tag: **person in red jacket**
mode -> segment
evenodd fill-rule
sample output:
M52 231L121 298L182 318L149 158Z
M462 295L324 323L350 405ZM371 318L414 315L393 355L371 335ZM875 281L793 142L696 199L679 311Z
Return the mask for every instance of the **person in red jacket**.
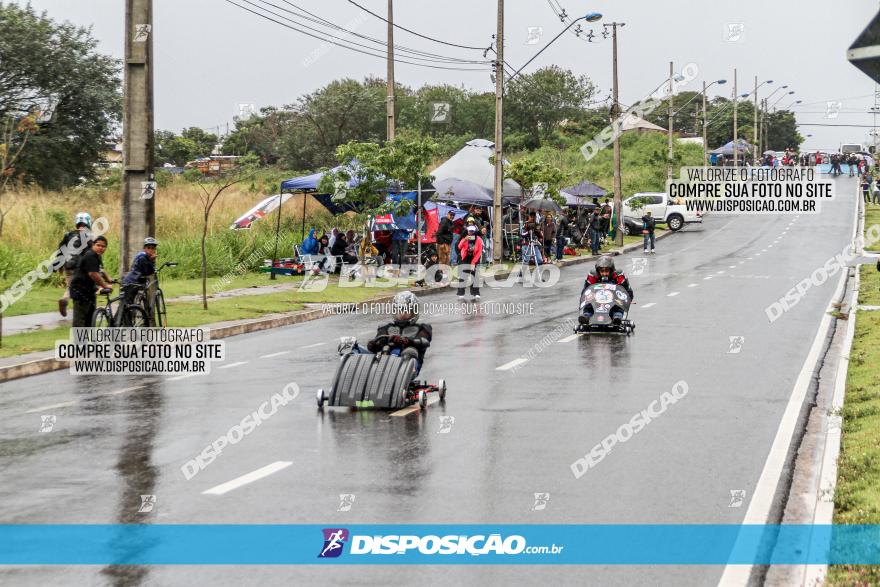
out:
M480 301L480 292L477 273L477 265L481 259L482 251L482 240L477 233L477 228L474 224L467 227L466 236L462 236L458 244L459 274L459 286L457 290L458 301L464 301L465 284L462 278L466 275L470 277L470 284L469 289L474 301Z
M613 259L609 256L603 256L596 262L595 271L587 275L581 294L582 298L585 290L591 285L599 283L609 283L621 285L627 291L631 301L635 296L626 276L621 272L617 272L615 266ZM616 319L622 318L622 315L612 315L611 318Z

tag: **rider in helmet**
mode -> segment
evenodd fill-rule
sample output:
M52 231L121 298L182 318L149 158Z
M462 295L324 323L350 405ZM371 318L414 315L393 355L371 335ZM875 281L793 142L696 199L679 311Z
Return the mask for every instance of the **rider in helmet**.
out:
M416 375L420 371L426 351L430 345L432 337L432 327L428 324L418 323L419 302L416 296L408 290L395 295L392 302L393 318L390 323L380 326L377 330L377 335L367 343L367 350L362 349L353 338L343 338L338 350L342 354L353 352L363 354L376 353L383 350L386 346L390 347L392 355L414 358L417 362Z
M148 236L144 239L143 250L137 253L132 261L131 270L123 277L123 285L132 285L136 284L143 285L147 284L147 278L156 273L155 261L157 256L157 248L158 244L156 239ZM127 301L131 301L130 297Z
M584 292L590 285L600 283L611 283L621 285L628 293L631 301L633 298L633 291L625 274L617 271L612 257L606 255L601 257L596 263L594 272L590 273L586 278L581 294L582 297ZM611 316L614 318L619 316Z
M80 212L75 215L75 230L65 233L57 249L71 251L70 255L65 259L58 271L64 275L66 286L63 296L58 301L59 313L66 318L70 295L70 284L73 278L81 252L88 251L92 243L87 239L92 223L92 216L87 212Z

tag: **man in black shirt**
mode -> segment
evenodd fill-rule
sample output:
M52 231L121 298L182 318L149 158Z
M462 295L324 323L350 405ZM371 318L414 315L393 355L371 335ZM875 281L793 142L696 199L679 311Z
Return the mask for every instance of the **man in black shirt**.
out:
M91 248L81 255L73 278L70 287L70 293L74 303L73 327L91 327L91 320L96 308L97 302L96 288L112 289L112 285L105 280L102 263L102 256L107 246L107 239L99 235L92 244Z
M450 262L450 251L453 239L455 213L451 208L440 222L436 235L437 246L439 263L445 266L449 266Z

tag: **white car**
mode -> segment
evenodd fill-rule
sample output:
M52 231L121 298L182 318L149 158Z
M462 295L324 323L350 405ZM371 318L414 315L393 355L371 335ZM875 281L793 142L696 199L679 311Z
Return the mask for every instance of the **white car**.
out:
M637 193L622 202L624 217L640 218L649 210L657 223L666 224L670 230L675 231L679 230L687 223L702 223L702 213L688 211L682 199L671 200L666 193L656 192L649 193ZM636 199L643 201L648 200L643 206L633 209L630 204Z

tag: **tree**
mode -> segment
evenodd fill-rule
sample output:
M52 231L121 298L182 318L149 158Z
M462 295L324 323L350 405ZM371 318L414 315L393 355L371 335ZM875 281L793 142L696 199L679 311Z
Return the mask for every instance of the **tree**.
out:
M201 262L203 309L208 310L207 295L207 262L206 244L208 233L210 214L216 202L223 193L233 186L253 178L257 169L258 159L255 155L251 154L241 159L237 167L225 173L213 177L205 176L197 183L201 191L199 195L203 208L203 218L202 233L200 242Z
M208 133L198 127L191 127L183 131L179 136L171 131L156 131L154 144L156 164L160 166L169 163L180 167L197 158L211 155L218 140L217 135Z
M779 111L770 113L766 116L767 126L768 149L779 151L783 151L787 148L793 148L798 151L800 146L804 141L804 137L800 135L797 129L797 123L793 112L786 110Z
M398 122L399 127L412 130L424 135L435 137L451 136L466 136L466 140L477 138L488 138L494 135L495 98L493 94L478 94L460 87L448 85L424 85L411 96L398 97L398 104L401 104ZM449 104L449 110L444 122L434 121L434 104Z
M96 52L97 42L86 28L77 27L70 23L56 23L44 13L38 15L30 5L0 4L0 121L33 104L41 105L40 109L52 109L55 115L31 134L28 149L22 152L17 163L17 174L27 181L32 181L48 188L60 188L94 176L96 163L100 162L107 138L117 127L121 113L119 61Z
M408 203L395 204L388 201L386 195L390 191L414 190L419 182L426 184L434 179L424 171L437 151L437 145L429 139L415 140L396 139L381 146L375 143L350 142L337 148L337 159L341 167L338 171L325 174L318 186L319 192L344 195L345 201L356 205L363 212L369 214L400 212L409 207ZM338 186L347 186L352 179L357 179L357 186L342 189Z
M511 132L529 138L522 146L533 148L539 146L542 140L546 140L560 124L566 121L577 121L584 117L584 111L595 92L595 86L587 76L576 76L569 70L564 70L555 65L537 70L531 74L522 74L509 82L505 102L505 123Z
M32 113L17 119L10 114L3 118L0 128L0 173L0 237L2 235L5 219L11 206L7 207L5 203L5 196L10 182L17 173L16 165L27 145L29 140L38 129L37 123L38 113ZM23 177L19 171L19 178Z
M543 193L544 197L548 197L560 204L564 204L565 200L559 195L559 190L566 179L566 175L558 168L544 161L539 156L528 155L513 162L505 168L505 176L519 183L523 190L524 199L529 199L533 197L537 197Z
M291 130L292 124L297 114L288 110L271 107L261 108L260 113L246 118L235 118L235 129L224 139L222 151L225 155L244 155L248 153L253 153L257 155L263 165L275 165L281 157L281 138Z

